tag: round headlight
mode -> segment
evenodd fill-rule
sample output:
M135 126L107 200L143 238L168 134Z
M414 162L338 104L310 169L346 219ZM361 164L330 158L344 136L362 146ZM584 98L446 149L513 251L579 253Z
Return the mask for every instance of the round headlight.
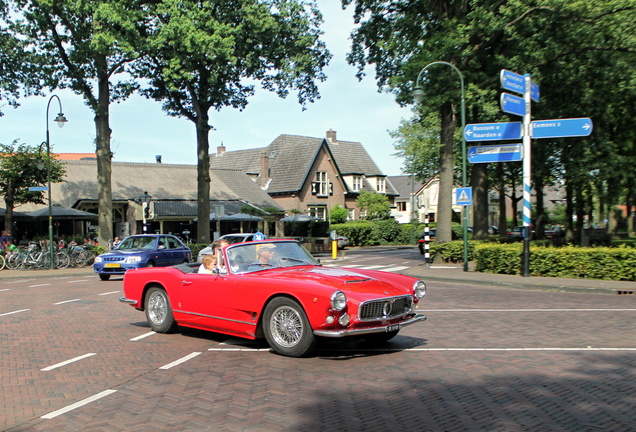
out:
M426 293L426 285L423 281L419 280L413 286L414 294L416 298L421 299Z
M100 256L98 256L94 259L94 263L101 263L103 260L104 259Z
M347 298L344 292L341 291L337 291L332 294L331 299L331 307L332 309L337 311L341 311L346 307L347 303Z

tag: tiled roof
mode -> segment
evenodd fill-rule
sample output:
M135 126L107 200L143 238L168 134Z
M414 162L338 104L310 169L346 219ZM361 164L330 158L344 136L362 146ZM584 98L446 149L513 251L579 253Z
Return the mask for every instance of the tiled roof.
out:
M239 169L248 174L260 174L260 157L264 151L269 157L269 165L271 181L267 189L268 193L296 192L301 189L321 147L325 145L332 154L335 162L341 174L346 175L384 176L360 142L340 141L333 143L323 138L309 137L283 134L278 136L268 147L247 150L227 151L220 155L212 155L210 162L211 167L216 169L223 168ZM362 189L371 191L375 189L366 181ZM398 193L387 183L387 193L392 194Z
M424 184L411 176L407 175L400 176L391 176L387 177L387 182L391 182L390 183L399 195L397 198L410 198L412 193L417 193Z
M197 165L180 165L153 163L133 163L111 162L112 172L111 180L113 201L124 201L139 198L145 191L155 199L172 199L197 200ZM79 200L97 200L96 160L64 160L66 172L65 182L53 184L51 189L54 203L70 208ZM260 208L269 207L280 208L272 198L242 172L226 170L211 170L210 200L232 200L243 199ZM29 211L42 207L29 204L20 207L19 211Z
M94 153L54 153L54 155L55 159L62 160L96 160L96 154Z
M156 217L197 217L197 200L153 200L155 218ZM210 200L210 213L215 213L217 205L223 205L224 213L228 215L240 213L243 206L248 205L244 201L238 200Z

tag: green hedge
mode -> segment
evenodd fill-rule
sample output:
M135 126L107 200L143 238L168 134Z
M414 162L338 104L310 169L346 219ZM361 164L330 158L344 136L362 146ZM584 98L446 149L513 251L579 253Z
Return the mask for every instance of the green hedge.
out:
M612 248L604 247L584 248L571 246L558 248L533 246L530 250L530 265L529 272L531 276L582 278L613 280L636 281L636 250L626 247ZM503 245L481 244L475 248L475 271L505 274L522 274L522 244L512 245Z
M203 249L209 246L209 244L198 244L190 243L185 245L190 248L192 253L192 262L196 261L199 252Z

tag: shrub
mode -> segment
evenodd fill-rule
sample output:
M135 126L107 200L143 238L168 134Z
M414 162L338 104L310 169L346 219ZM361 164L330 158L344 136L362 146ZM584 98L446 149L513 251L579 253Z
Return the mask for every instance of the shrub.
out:
M557 248L551 247L539 247L535 246L530 249L530 265L529 272L531 276L562 277L636 281L636 249L625 247L618 248L598 247L578 247L570 246ZM520 274L522 265L522 245L501 245L483 244L478 246L475 251L476 271L489 272L503 274Z

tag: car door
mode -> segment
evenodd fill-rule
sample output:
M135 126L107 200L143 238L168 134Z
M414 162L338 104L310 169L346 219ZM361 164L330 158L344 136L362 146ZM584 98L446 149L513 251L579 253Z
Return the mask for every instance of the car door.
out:
M182 313L185 320L184 324L200 328L243 336L254 336L256 328L256 314L250 312L243 294L239 294L236 289L237 278L242 277L231 274L202 274L192 273L183 275L180 300L178 305L173 305L174 309Z
M157 266L163 266L163 267L172 265L172 261L170 257L171 252L170 252L168 244L168 238L165 236L160 236L158 239L157 248L155 252L155 261Z

